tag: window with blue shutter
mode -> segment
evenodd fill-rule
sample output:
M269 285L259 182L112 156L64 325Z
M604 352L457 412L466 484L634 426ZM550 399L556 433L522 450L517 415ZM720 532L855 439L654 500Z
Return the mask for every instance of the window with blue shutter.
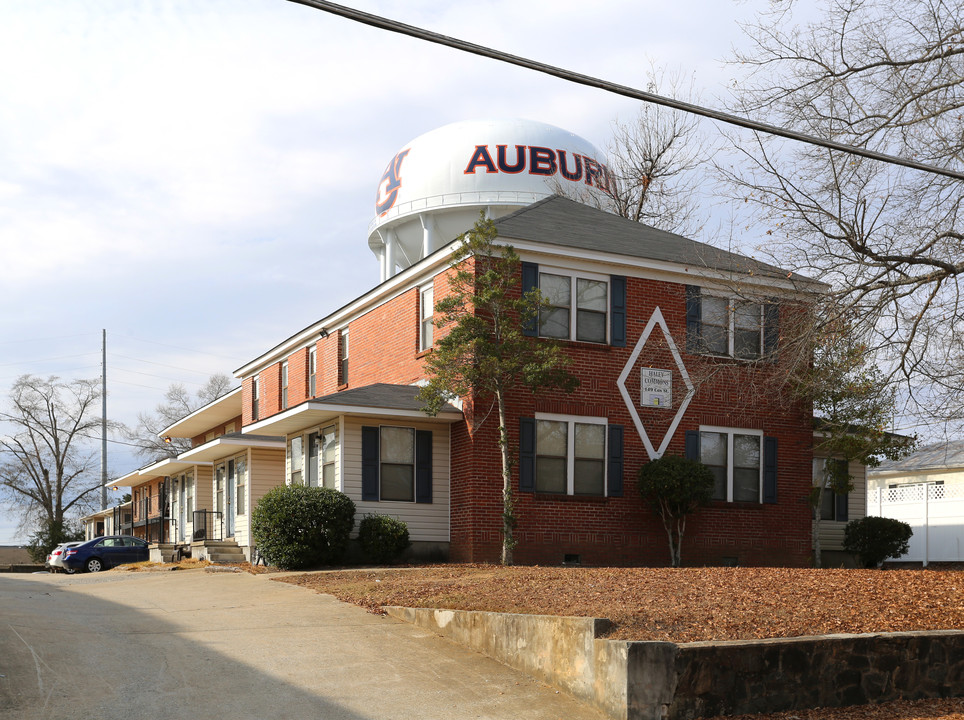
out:
M622 426L608 426L604 418L576 417L541 413L538 418L520 418L519 463L520 491L602 497L622 494Z
M772 361L776 360L779 343L779 305L772 303L749 302L744 299L708 293L704 296L702 288L688 284L685 288L686 352L693 354L704 354L750 360L766 359Z
M433 503L432 462L433 432L426 430L391 426L371 427L362 427L362 501L404 501L420 503Z

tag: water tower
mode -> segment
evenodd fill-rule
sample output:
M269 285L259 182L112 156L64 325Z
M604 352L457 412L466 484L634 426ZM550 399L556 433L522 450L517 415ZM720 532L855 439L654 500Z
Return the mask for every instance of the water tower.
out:
M490 218L502 216L557 192L576 199L602 190L611 179L598 151L583 138L553 125L522 119L465 121L447 125L420 136L408 143L390 160L377 189L374 218L369 227L369 246L380 262L382 281L409 267L471 227L483 209Z

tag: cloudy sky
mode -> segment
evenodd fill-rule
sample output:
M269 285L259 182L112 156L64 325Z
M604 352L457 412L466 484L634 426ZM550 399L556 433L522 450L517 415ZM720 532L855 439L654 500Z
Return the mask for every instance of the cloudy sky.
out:
M365 26L283 0L47 0L5 0L0 7L0 233L0 399L23 372L69 378L99 376L102 328L107 330L109 416L132 424L139 410L153 408L173 381L195 391L213 372L231 372L269 347L378 283L378 264L366 243L376 185L388 160L412 138L452 121L496 117L522 117L550 122L605 148L613 120L634 118L637 103L596 90ZM717 105L733 72L720 62L733 44L742 42L738 23L752 19L760 3L727 0L601 0L590 7L582 0L479 0L468 4L438 0L346 0L352 7L615 82L644 89L647 70L655 64L683 72L708 104ZM120 476L140 465L126 447L109 444L109 473ZM16 541L15 518L0 512L0 545Z

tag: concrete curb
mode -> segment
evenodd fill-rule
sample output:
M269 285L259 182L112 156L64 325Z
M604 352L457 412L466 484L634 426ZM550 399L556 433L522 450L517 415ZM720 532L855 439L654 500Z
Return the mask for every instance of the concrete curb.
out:
M474 611L385 607L387 614L452 640L565 691L619 720L661 720L865 704L890 700L964 696L964 631L929 631L674 644L670 642L609 640L598 637L612 626L608 619L544 616Z

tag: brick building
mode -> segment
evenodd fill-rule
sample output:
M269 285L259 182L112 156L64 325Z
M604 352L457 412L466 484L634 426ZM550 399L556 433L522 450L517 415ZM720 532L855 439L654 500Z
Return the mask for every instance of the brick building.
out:
M810 558L810 517L805 500L812 481L811 408L749 391L780 371L780 312L800 304L802 286L778 269L596 210L556 195L495 220L500 242L510 243L524 260L520 284L538 285L555 306L540 321L541 333L562 338L582 385L570 395L510 398L512 446L520 448L515 474L518 503L517 560L524 563L663 564L668 558L664 529L635 491L635 473L642 463L665 452L702 458L718 475L717 500L690 521L683 556L687 562L806 565ZM427 292L437 301L444 294L452 243L416 262L356 300L295 335L241 368L244 432L286 437L286 481L334 486L352 496L360 511L394 515L408 522L413 540L459 561L496 561L501 543L501 464L489 403L470 398L430 419L414 398L432 340L427 337Z
M788 361L781 351L781 331L822 286L766 264L620 218L550 192L556 178L593 191L609 180L591 147L557 128L521 121L513 125L479 123L446 127L415 140L394 157L381 181L369 243L381 268L381 283L237 369L242 388L164 431L194 441L171 474L156 466L138 471L134 501L164 493L176 543L199 538L197 513L211 511L221 525L220 538L253 552L247 518L261 494L274 485L296 483L337 488L354 499L358 519L369 513L389 514L407 522L416 554L459 561L498 561L502 537L501 467L495 418L487 398L465 397L430 418L415 397L434 341L433 307L446 293L455 238L485 210L495 221L500 241L513 246L522 260L520 288L538 287L549 303L533 332L562 341L581 385L571 394L516 393L509 399L510 439L518 460L513 470L518 520L515 558L519 563L668 564L667 540L660 521L638 495L635 478L640 465L667 452L698 458L711 467L717 480L713 504L689 519L682 555L684 563L809 565L812 523L807 498L812 482L812 409L773 390ZM164 473L166 486L148 484Z

